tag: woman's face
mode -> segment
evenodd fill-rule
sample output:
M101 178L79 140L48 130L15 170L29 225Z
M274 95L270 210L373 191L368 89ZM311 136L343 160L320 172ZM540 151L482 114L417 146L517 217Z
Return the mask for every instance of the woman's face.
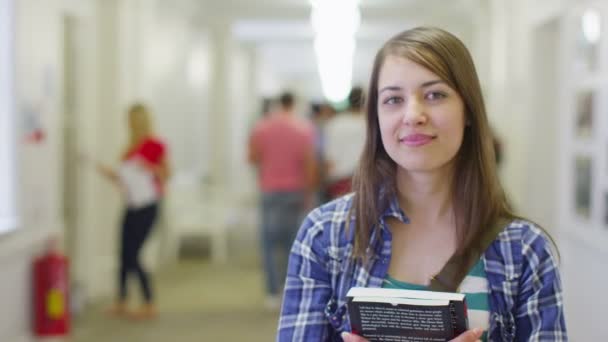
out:
M378 101L377 105L379 125L384 148L393 161L406 172L426 172L438 170L450 165L462 143L465 124L464 102L458 93L431 71L405 58L388 55L381 68L378 83Z

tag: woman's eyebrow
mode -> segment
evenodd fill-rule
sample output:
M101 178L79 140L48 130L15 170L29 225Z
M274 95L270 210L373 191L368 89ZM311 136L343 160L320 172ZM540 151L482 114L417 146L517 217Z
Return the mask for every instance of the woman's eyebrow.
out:
M428 87L436 84L443 83L445 84L446 82L440 79L436 79L438 80L433 80L422 83L420 86L422 88Z
M398 91L402 89L400 86L388 86L381 88L378 93L379 94L385 91Z
M442 83L446 84L446 82L440 79L435 79L437 80L432 80L424 82L418 86L421 88L424 88L429 87L433 85ZM380 94L385 91L398 91L402 90L402 87L398 86L384 86L386 87L382 87L379 91L378 94Z

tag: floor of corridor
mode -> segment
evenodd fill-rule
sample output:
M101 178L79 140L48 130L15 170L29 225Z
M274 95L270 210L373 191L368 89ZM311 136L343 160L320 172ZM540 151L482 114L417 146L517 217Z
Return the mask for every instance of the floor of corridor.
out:
M155 283L157 291L160 315L155 321L135 322L106 317L103 312L103 305L89 308L75 321L72 342L135 342L144 341L148 342L241 341L274 341L277 324L278 310L266 310L263 304L262 275L257 266L245 265L233 265L222 267L201 261L182 261L176 266L167 268L157 274ZM138 294L137 284L133 283L131 293Z

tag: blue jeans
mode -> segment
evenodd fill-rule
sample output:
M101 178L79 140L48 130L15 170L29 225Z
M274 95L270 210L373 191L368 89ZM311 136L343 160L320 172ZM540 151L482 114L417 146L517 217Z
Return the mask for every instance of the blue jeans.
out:
M291 246L295 238L303 217L304 201L304 194L301 192L271 192L262 194L261 213L261 250L266 281L266 286L267 294L272 295L277 295L285 279L288 259Z

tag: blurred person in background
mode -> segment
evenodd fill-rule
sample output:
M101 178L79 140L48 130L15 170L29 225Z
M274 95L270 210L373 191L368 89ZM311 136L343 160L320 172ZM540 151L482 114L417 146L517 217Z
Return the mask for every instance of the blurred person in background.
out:
M493 142L493 146L495 154L496 163L499 169L502 165L503 158L504 154L504 145L501 138L500 138L497 133L493 128L492 130Z
M311 105L311 116L314 127L315 141L315 152L317 163L317 180L316 199L315 203L320 204L327 202L329 198L326 187L328 167L326 152L326 134L325 129L327 122L333 118L336 112L334 108L328 103L316 103Z
M534 223L515 214L509 204L497 174L492 138L480 85L472 58L464 44L455 36L439 28L419 27L402 32L386 42L376 55L370 80L366 113L366 141L353 184L354 194L349 194L313 210L304 221L292 247L280 320L277 341L338 341L363 342L364 338L351 333L346 295L351 287L377 287L426 290L438 286L466 294L470 330L455 338L452 342L495 341L567 341L562 289L555 247L546 232ZM455 279L440 271L455 264L451 271L464 277Z
M361 153L364 145L365 129L365 119L363 113L363 109L364 93L362 87L354 87L350 92L348 98L349 106L346 111L335 116L327 122L325 129L326 139L326 155L328 167L327 176L327 192L330 199L334 199L350 192L352 179Z
M260 233L262 259L266 283L266 305L270 308L278 308L280 301L279 296L285 275L289 250L305 210L310 207L315 186L316 163L314 145L314 134L312 125L308 120L298 117L294 111L295 101L293 94L286 92L279 97L280 109L263 117L255 126L250 136L248 160L257 168L259 185L261 192L261 222Z
M167 158L167 150L165 145L153 132L150 114L147 108L142 104L133 104L128 111L129 135L129 143L124 149L120 157L120 166L115 169L100 163L97 166L99 172L117 186L125 197L125 206L121 229L120 248L120 264L118 278L118 294L116 303L108 310L111 315L126 315L132 318L144 319L153 318L157 315L157 309L154 303L154 296L149 274L145 271L139 258L143 245L150 234L159 216L159 204L164 194L164 189L170 173ZM132 312L127 309L127 279L129 275L136 275L140 282L144 303L140 309Z

